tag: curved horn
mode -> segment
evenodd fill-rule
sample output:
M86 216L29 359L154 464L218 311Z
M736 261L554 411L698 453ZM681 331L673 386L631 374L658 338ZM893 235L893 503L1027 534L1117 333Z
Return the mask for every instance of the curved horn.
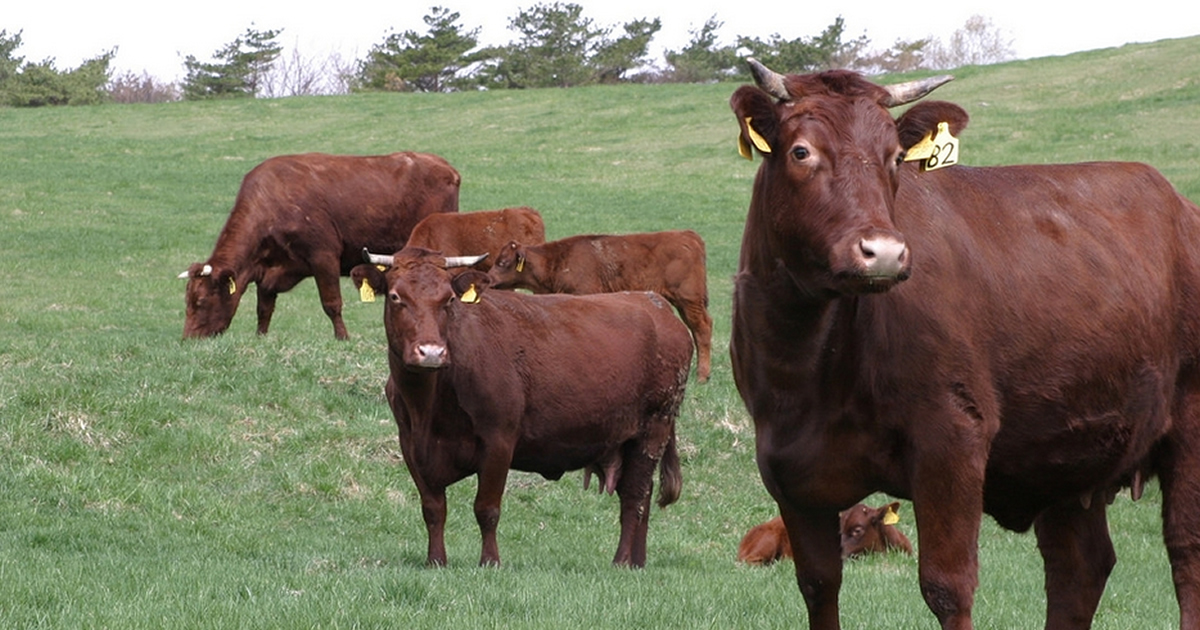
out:
M784 75L771 70L754 58L747 58L746 61L750 68L756 84L762 89L779 100L788 101L792 100L791 96L784 85Z
M487 253L477 256L450 256L445 258L445 265L447 268L454 267L462 267L471 266L486 258L489 255Z
M182 279L188 279L189 277L189 273L188 271L184 271L177 276L177 278Z
M370 253L367 248L363 248L362 252L363 260L368 263L372 264L388 266L389 267L394 264L394 256L374 254Z
M952 80L954 76L948 75L941 75L933 77L894 85L882 86L889 94L889 98L881 103L886 107L890 108L913 102L925 96L938 87Z

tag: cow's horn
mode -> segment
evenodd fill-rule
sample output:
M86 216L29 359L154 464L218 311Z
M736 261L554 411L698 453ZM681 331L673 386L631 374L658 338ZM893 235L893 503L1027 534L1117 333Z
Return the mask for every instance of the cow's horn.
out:
M754 58L747 58L746 60L755 81L758 86L772 96L780 100L789 101L793 99L785 87L784 80L785 76L772 70L771 70Z
M374 254L370 253L367 248L363 248L362 252L363 260L368 263L377 265L392 266L394 262L394 256Z
M486 253L478 256L450 256L445 258L445 265L447 268L452 267L462 267L471 266L481 261L486 258L488 254Z
M940 75L934 77L887 86L881 86L889 93L889 98L881 104L890 108L913 102L925 96L938 87L952 80L954 76L948 75Z
M185 279L189 278L189 271L184 271L177 276L177 278L181 279Z

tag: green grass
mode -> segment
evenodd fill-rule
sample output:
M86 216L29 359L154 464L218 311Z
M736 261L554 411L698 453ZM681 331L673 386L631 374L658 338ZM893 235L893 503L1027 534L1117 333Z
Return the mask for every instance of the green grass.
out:
M729 85L630 86L439 95L380 94L274 100L0 111L0 628L617 628L781 628L802 625L804 610L788 563L760 570L736 565L733 558L740 535L775 512L754 468L752 425L731 382L727 351L731 282L755 165L737 157ZM344 280L350 342L336 342L309 281L280 298L270 336L255 336L252 298L222 338L183 342L183 269L208 255L244 173L268 156L303 151L368 154L397 150L431 151L447 157L462 173L464 210L530 205L543 212L551 239L578 233L693 228L707 240L715 337L713 381L690 388L679 423L685 484L681 501L653 515L648 566L639 572L610 567L617 534L615 498L582 491L581 474L554 483L513 473L500 527L501 569L478 569L479 539L471 509L472 479L451 488L447 569L424 570L425 537L417 496L399 457L391 415L381 395L387 371L379 304L359 304ZM1196 38L964 70L933 97L960 102L974 118L962 136L964 164L1117 159L1151 162L1192 200L1200 197L1200 41ZM1094 627L1172 627L1177 615L1159 525L1157 488L1137 504L1121 496L1110 513L1119 560ZM1042 625L1041 566L1032 537L1005 532L984 522L976 627L1007 629ZM842 607L845 628L934 628L936 624L919 597L915 558L889 555L848 564ZM908 506L901 527L914 534Z

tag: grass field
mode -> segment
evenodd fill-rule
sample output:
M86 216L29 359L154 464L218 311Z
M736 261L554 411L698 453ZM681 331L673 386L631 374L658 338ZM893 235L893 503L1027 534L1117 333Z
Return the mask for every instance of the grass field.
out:
M755 164L738 158L729 100L734 84L606 87L435 95L397 94L0 111L0 628L778 628L803 626L804 612L789 563L754 570L734 563L736 544L747 528L775 514L754 466L752 425L733 386L727 356L731 281ZM611 568L617 533L615 498L582 491L582 474L554 481L513 473L499 530L503 568L479 569L472 479L452 487L447 539L450 567L424 569L425 535L415 490L399 457L394 424L381 392L387 373L380 304L359 304L349 280L343 282L350 342L336 342L310 280L280 298L270 335L257 337L251 297L221 338L183 342L183 269L207 257L244 173L270 155L308 151L365 154L425 150L444 156L463 173L463 210L529 205L543 212L550 239L580 233L694 228L707 240L714 330L714 379L690 387L679 424L685 484L681 501L652 515L648 566L639 572ZM1194 201L1200 196L1200 38L961 70L932 97L959 102L973 117L962 139L963 162L974 165L1117 159L1150 162ZM1161 538L1157 488L1139 502L1118 496L1110 517L1119 560L1094 626L1101 629L1176 627L1177 613ZM1044 605L1040 562L1032 536L1008 533L985 521L975 625L1002 630L1042 626ZM918 593L915 558L887 555L848 564L842 599L844 628L936 628ZM901 527L915 539L910 506L904 505Z

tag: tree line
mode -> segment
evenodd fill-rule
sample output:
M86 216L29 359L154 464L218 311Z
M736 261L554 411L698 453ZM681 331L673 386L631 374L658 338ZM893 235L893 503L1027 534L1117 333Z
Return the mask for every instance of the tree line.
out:
M639 19L608 28L585 16L579 4L556 2L520 10L508 23L517 38L503 46L481 46L478 29L463 26L460 13L435 5L424 18L426 31L390 32L362 58L348 62L335 56L319 61L302 57L297 50L287 57L277 40L283 30L250 28L204 60L188 54L183 62L187 74L179 85L128 72L114 77L109 67L116 51L107 51L71 70L56 70L52 59L31 63L16 55L22 34L0 30L0 106L30 106L285 96L376 91L425 92L562 87L617 83L690 83L749 79L743 59L752 55L771 67L802 73L843 67L871 74L993 63L1013 58L1011 43L983 16L974 16L945 43L933 37L895 43L877 50L865 35L849 39L841 16L818 34L790 39L777 33L767 38L739 36L723 44L717 34L723 25L715 15L690 33L692 39L680 50L666 50L660 63L650 57L650 45L661 28L661 19Z

